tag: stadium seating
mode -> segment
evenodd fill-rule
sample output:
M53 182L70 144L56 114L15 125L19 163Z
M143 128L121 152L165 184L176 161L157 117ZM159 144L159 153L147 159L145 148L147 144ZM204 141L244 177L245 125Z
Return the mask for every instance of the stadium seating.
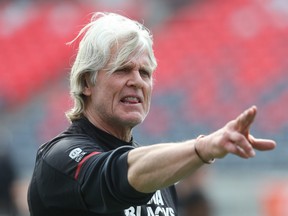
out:
M193 134L209 132L221 126L244 109L253 104L259 105L259 118L255 124L255 130L256 134L268 136L282 143L285 137L288 119L286 108L288 107L287 46L288 24L287 16L275 7L269 7L269 1L260 5L260 1L242 0L228 1L217 0L204 3L193 3L172 15L164 22L152 29L155 41L154 49L159 66L155 74L155 86L151 112L137 136L142 137L145 143L153 142L165 139L170 140L185 139ZM0 6L0 27L6 31L0 33L0 46L5 52L0 53L1 62L0 67L1 81L0 107L9 109L34 98L37 92L45 92L51 89L51 81L67 80L67 72L73 59L75 48L64 44L73 39L83 23L88 21L87 14L93 9L67 2L62 5L46 4L22 9L23 21L19 15L16 20L8 21L4 18L16 10L10 5ZM41 121L37 118L34 127L41 130L36 130L37 137L47 138L53 134L57 134L61 128L67 125L64 115L60 116L55 114L55 110L59 110L63 113L70 106L67 88L60 88L59 91L52 91L39 108L43 117ZM283 154L280 149L277 154ZM39 140L30 140L37 143ZM156 116L159 121L155 121Z
M1 21L0 44L2 48L1 57L1 68L0 73L2 78L1 83L2 97L7 107L24 102L31 97L38 91L43 89L52 80L62 77L64 69L69 67L69 61L72 54L72 47L66 46L66 42L73 39L78 27L87 14L87 8L80 7L72 3L54 4L43 4L27 7L27 5L22 6L15 6L13 3L0 7ZM11 18L12 14L16 17Z

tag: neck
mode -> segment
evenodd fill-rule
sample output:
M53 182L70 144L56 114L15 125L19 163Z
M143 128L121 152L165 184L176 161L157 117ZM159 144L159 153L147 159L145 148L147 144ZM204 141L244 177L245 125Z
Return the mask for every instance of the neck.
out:
M128 142L131 140L132 134L132 130L131 128L127 128L127 129L120 126L119 127L115 127L116 126L111 127L111 124L106 123L100 119L96 118L93 116L88 113L90 112L85 112L84 115L93 125L111 135L121 140ZM116 130L115 128L116 128L118 129Z

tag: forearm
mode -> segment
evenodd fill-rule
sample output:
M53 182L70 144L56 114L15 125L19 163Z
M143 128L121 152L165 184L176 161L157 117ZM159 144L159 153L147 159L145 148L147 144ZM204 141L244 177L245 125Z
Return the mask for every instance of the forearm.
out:
M130 184L137 190L145 193L152 192L158 189L169 186L190 174L202 165L204 164L195 153L194 148L195 140L192 140L182 143L160 144L137 148L131 151L128 156L128 179Z
M156 190L170 185L190 174L198 168L205 162L209 162L215 158L222 158L230 153L246 159L250 158L255 156L254 148L262 151L275 149L276 144L273 140L263 139L256 139L249 134L250 127L255 117L257 109L253 106L242 113L235 119L229 122L222 128L200 139L191 140L181 143L161 144L134 149L129 152L128 157L128 181L135 189L141 192L152 192ZM197 145L198 155L195 151L195 144Z

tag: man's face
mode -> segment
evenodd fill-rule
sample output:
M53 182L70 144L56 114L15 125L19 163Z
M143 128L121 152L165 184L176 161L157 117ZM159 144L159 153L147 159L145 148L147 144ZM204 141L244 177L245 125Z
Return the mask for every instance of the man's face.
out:
M122 67L119 68L111 74L109 74L104 70L99 71L95 86L88 85L85 89L84 94L89 97L86 110L92 119L107 130L114 131L131 129L144 120L149 110L152 90L152 72L148 70L149 60L147 54L143 54L138 58L128 59L126 64Z

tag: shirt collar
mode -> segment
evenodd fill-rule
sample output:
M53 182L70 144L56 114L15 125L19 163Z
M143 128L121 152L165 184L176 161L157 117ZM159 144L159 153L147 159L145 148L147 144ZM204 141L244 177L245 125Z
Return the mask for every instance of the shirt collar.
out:
M116 147L127 145L134 146L136 145L133 140L133 136L132 136L130 141L128 142L122 140L100 129L94 125L84 116L79 119L73 121L72 123L72 127L76 127L80 128L81 132L87 135L93 139L96 140L103 142L104 145L111 149L118 148Z

